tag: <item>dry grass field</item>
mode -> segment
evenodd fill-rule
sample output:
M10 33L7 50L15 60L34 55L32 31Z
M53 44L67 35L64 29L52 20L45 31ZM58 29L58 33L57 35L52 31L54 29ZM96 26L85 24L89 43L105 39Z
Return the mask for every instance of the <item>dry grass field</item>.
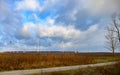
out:
M115 58L114 56L113 58L112 54L108 53L61 53L57 52L59 53L0 53L0 71L13 70L28 69L43 68L49 67L62 66L76 65L87 64L96 63L103 62L116 61L120 60L120 54L116 54Z

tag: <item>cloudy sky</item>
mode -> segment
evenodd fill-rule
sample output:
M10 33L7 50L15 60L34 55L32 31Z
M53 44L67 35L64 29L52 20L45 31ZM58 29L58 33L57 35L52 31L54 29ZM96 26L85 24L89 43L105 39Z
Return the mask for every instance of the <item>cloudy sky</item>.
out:
M118 12L119 12L120 8L120 0L0 0L0 47L19 47L19 48L23 47L30 48L37 47L39 43L40 49L40 50L45 51L62 51L60 50L71 51L78 50L81 52L85 52L94 51L96 52L103 51L103 52L107 51L104 46L105 44L105 37L104 39L105 31L105 26L109 24L111 20L110 17L113 13ZM1 51L9 51L9 49L1 49Z

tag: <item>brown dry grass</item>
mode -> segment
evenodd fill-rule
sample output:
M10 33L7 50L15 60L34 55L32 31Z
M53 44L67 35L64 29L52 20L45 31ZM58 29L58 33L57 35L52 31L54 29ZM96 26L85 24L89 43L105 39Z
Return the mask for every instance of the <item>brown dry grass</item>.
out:
M92 59L93 60L91 57L83 56L79 56L78 54L70 53L64 53L66 54L60 53L42 53L44 54L36 53L4 53L2 54L1 52L0 57L0 70L11 70L24 69L39 68L48 67L63 66L72 65L85 64L92 63Z
M120 59L120 57L116 59L111 58L109 55L105 56L101 55L88 54L84 54L76 53L78 54L72 53L0 53L0 71L9 70L27 69L38 68L52 67L59 66L77 65L86 64L92 63L101 62L101 59L103 63L104 61L102 60L105 60L106 62L107 59L112 60L116 60Z

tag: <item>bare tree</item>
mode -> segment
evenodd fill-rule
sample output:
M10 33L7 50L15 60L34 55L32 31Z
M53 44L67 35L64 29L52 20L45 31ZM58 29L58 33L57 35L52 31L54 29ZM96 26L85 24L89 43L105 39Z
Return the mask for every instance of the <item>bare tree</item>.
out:
M116 38L115 32L112 32L116 29L113 27L108 26L106 29L107 29L107 34L105 36L106 40L107 39L106 43L106 47L107 49L112 51L113 56L115 56L115 50L116 50L118 46L118 42Z
M120 47L120 15L116 13L112 15L112 23L110 24L109 25L106 29L107 30L107 34L105 35L107 42L107 49L112 50L113 54L114 57L115 53L115 50Z
M118 40L120 44L120 14L115 13L112 17L112 25L114 29L114 30L112 31L116 33L116 37Z

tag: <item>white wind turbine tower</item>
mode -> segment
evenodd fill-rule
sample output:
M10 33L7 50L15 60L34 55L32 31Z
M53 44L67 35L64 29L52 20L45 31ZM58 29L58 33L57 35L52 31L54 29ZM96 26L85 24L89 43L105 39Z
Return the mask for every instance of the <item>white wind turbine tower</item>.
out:
M10 39L8 47L10 52L12 52L12 41Z
M64 42L62 40L61 45L63 54L64 52L64 44L63 46Z
M77 45L78 47L78 42L76 42L74 43L76 48L75 48L74 52L77 53L78 53Z
M40 40L38 38L37 43L37 49L38 47L37 52L40 52Z

